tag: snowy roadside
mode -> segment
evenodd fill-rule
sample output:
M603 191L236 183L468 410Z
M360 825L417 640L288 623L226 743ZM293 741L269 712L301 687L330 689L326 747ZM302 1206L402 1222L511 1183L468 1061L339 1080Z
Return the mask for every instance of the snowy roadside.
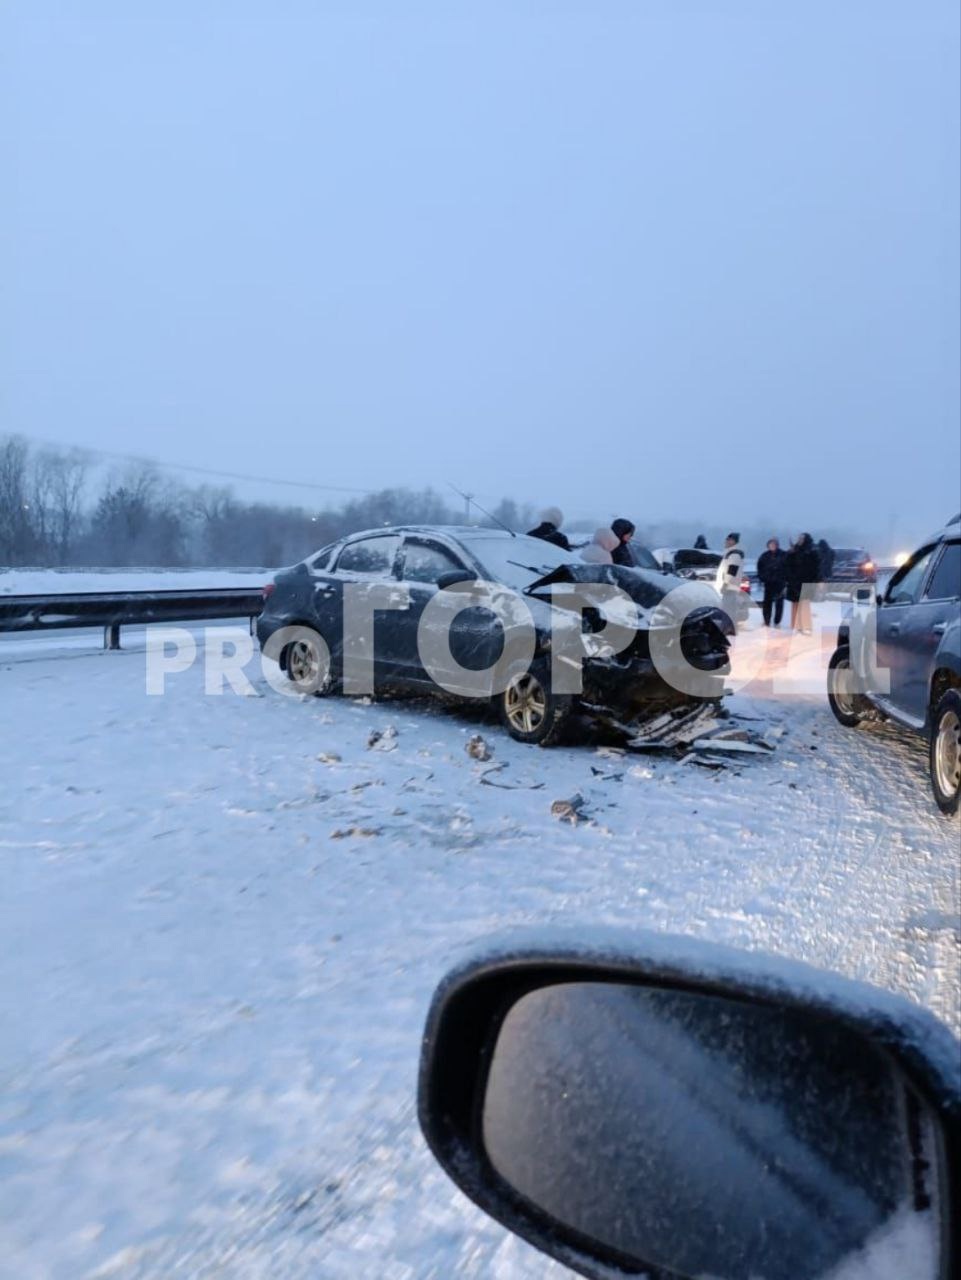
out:
M82 1276L383 1277L390 1279L567 1275L478 1215L434 1167L417 1133L412 1107L420 1032L432 987L466 944L504 926L609 924L682 933L798 958L908 994L959 1030L957 828L933 810L921 743L884 726L846 733L832 720L821 691L829 637L799 644L752 630L740 641L738 660L755 671L752 685L730 703L749 723L784 727L776 754L717 771L590 745L542 751L517 745L478 717L422 704L285 699L254 674L255 696L205 696L202 664L170 679L165 697L146 697L144 652L45 651L27 661L0 647L0 677L7 730L0 748L0 855L4 868L0 1128L0 1274L23 1280ZM580 793L592 820L572 826L551 815L552 803ZM465 745L479 731L494 750L489 763L471 758Z

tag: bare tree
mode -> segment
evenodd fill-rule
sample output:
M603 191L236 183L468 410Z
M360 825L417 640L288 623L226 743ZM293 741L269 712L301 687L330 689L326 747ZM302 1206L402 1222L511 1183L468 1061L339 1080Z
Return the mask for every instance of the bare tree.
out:
M62 565L67 563L73 543L81 522L88 470L90 465L89 456L79 449L57 456L52 477L52 511L51 532L58 563Z
M13 564L23 564L35 550L36 542L30 506L29 475L28 471L29 453L26 441L19 437L11 436L0 440L0 560Z

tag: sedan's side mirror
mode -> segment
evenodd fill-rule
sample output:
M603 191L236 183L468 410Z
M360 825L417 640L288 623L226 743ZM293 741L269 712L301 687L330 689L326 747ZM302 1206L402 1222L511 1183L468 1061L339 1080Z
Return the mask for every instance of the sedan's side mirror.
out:
M665 1279L709 1276L722 1280L846 1280L847 1276L939 1280L957 1274L961 1148L961 1046L934 1016L898 997L779 960L749 957L661 936L629 950L513 947L463 968L440 987L428 1020L420 1077L419 1118L431 1149L453 1180L479 1205L513 1231L582 1274L596 1279L640 1272Z
M473 582L477 576L463 569L449 571L440 575L437 580L437 585L439 589L443 590L465 582Z

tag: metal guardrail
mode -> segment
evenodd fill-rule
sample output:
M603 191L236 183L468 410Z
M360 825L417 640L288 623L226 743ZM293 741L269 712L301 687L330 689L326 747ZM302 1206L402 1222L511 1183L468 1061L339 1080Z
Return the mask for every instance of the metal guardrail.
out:
M50 631L77 628L104 627L104 648L120 649L120 628L125 625L142 625L154 623L194 622L218 619L246 617L252 621L263 609L263 594L259 587L236 588L72 593L51 595L0 596L0 632Z

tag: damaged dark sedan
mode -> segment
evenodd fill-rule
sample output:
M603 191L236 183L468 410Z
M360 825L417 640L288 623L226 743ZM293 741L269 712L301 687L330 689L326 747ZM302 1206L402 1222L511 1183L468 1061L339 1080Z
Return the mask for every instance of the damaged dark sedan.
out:
M492 702L509 734L521 742L548 745L559 740L572 716L594 720L638 738L657 726L687 722L721 697L733 626L710 594L691 599L698 587L659 572L583 563L575 555L538 539L494 529L401 527L356 533L279 573L268 587L256 631L265 655L276 660L290 688L307 693L424 694Z

